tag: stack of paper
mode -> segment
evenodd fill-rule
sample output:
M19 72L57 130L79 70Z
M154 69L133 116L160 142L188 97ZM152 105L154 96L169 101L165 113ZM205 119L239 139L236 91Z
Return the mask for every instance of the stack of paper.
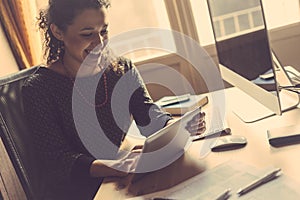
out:
M262 170L256 168L236 161L229 161L209 170L208 170L170 189L146 195L133 198L130 200L141 200L152 199L156 197L175 199L208 200L215 199L223 192L230 188L231 190L229 199L237 199L242 200L249 199L254 200L277 199L293 200L300 199L299 184L283 174L277 178L256 188L253 190L241 196L236 193L240 188L245 186L262 176L276 167L268 167Z

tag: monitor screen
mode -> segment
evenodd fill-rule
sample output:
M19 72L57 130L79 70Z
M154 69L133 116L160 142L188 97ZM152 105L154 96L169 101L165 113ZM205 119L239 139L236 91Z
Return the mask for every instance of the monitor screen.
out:
M223 79L242 90L268 109L266 115L281 114L281 111L276 83L273 72L273 64L263 10L263 8L260 0L207 0L214 36L218 58ZM257 119L248 119L254 121ZM261 116L260 119L266 116Z
M270 91L276 91L276 85L272 75L272 61L268 39L261 5L259 0L210 0L210 6L213 28L215 33L216 47L218 55L219 63L227 67L234 72L263 88Z
M283 66L281 65L274 52L271 51L265 17L261 0L207 0L214 36L221 74L223 79L242 90L246 94L245 98L239 97L239 105L234 106L235 112L244 122L253 122L276 114L280 115L283 111L288 110L297 106L299 102L299 97L297 94L288 92L283 90L279 93L278 89L278 85L284 86L292 84Z

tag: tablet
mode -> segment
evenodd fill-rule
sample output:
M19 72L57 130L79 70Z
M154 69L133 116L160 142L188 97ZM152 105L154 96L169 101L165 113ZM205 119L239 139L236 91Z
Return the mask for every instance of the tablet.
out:
M201 109L197 108L187 113L177 120L171 124L161 129L146 139L143 147L142 154L138 161L136 168L135 173L132 179L132 183L136 182L136 181L142 177L147 173L158 170L167 166L178 159L179 157L183 155L191 143L191 139L190 134L186 128L187 124L195 115L200 113Z

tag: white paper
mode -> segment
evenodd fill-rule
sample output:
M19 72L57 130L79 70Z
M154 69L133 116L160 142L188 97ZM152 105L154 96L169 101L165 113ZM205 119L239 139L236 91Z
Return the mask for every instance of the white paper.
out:
M229 199L250 200L281 199L290 200L300 199L300 194L297 190L298 183L283 174L276 179L264 184L245 194L239 197L236 193L240 188L249 184L249 183L275 168L272 165L261 170L249 165L234 161L229 161L209 170L208 170L170 189L146 195L133 198L129 200L142 200L151 199L155 197L162 197L181 200L185 199L198 200L210 200L215 199L224 191L229 188L231 189L231 195Z

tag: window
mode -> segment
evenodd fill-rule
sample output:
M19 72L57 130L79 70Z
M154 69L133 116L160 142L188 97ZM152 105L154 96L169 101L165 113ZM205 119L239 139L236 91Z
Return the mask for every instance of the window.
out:
M259 0L249 0L245 1L233 0L227 0L229 1L223 0L225 1L216 2L211 4L213 25L215 26L216 32L217 40L222 40L227 38L231 38L239 35L258 30L264 28L264 24L263 19L262 12Z
M232 9L225 0L223 0L224 6L215 14L219 17L217 24L216 30L216 35L219 37L227 36L233 34L255 28L259 28L262 24L262 17L260 13L259 6L257 6L257 1L247 1L235 0L235 6L240 8L237 10L232 10ZM271 0L263 0L264 10L268 29L274 28L300 21L299 2L298 0L277 0L276 2ZM190 0L192 5L194 15L201 45L206 45L214 43L213 34L211 27L210 19L206 0Z
M112 7L109 11L109 17L110 29L109 27L110 37L111 37L137 29L142 28L157 28L170 29L170 24L165 5L163 0L135 0L125 1L115 0L111 0ZM124 52L128 51L127 57L131 58L132 60L137 61L148 59L154 57L161 56L169 53L161 50L153 49L148 49L136 50L136 47L142 44L146 46L150 44L157 46L161 46L165 42L161 36L154 31L143 35L128 35L124 41L123 45L120 45L120 47ZM171 36L169 43L174 44L173 48L175 45L172 37Z

